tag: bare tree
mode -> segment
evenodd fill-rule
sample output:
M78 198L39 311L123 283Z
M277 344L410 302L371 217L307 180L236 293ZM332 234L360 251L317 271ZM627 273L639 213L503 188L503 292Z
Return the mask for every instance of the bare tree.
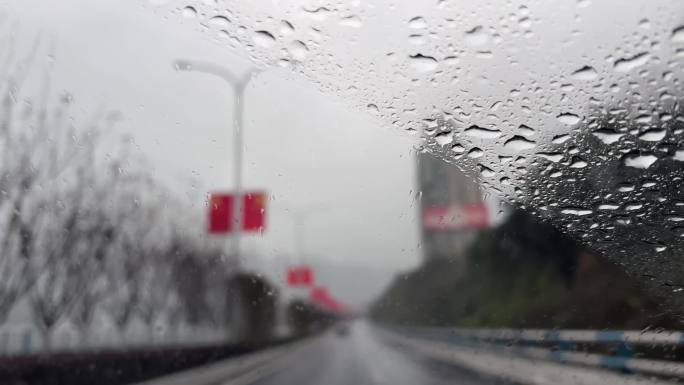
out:
M4 322L16 302L24 296L28 299L46 348L51 350L51 334L56 325L67 317L78 329L82 343L86 345L95 315L100 308L112 319L120 333L124 333L132 318L137 315L150 327L162 317L176 328L182 321L194 327L206 324L223 325L226 315L221 303L230 278L218 258L220 250L182 228L184 224L192 221L192 213L176 200L154 179L136 156L130 142L112 146L110 130L117 116L96 111L86 124L77 126L68 118L73 99L67 93L55 98L50 89L50 73L47 67L37 101L21 98L22 87L38 54L41 39L37 39L33 49L13 67L14 53L12 48L0 49L0 75L7 75L8 82L0 85L0 323ZM119 148L119 153L102 150L106 139L108 147Z
M33 47L25 58L19 61L17 66L11 66L15 58L12 41L7 45L0 72L7 81L1 86L0 123L0 213L0 244L2 254L0 256L0 323L5 322L9 313L17 301L31 286L33 282L30 278L28 261L31 254L32 237L31 228L21 219L21 213L26 204L24 191L35 183L35 171L29 167L29 153L23 145L31 145L34 141L29 133L21 129L21 124L16 117L19 107L17 98L23 84L34 63L40 40L36 39ZM33 115L25 113L22 120L24 124ZM44 118L43 114L37 123Z
M147 264L143 268L140 291L140 299L136 310L142 320L148 328L148 335L153 336L155 322L161 318L168 309L174 284L173 279L171 265L154 259L149 259Z

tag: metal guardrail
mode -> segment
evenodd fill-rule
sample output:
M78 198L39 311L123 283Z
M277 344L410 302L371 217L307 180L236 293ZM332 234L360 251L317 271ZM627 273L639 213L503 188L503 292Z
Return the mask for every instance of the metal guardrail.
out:
M684 378L684 361L673 360L670 353L676 349L684 349L684 333L676 331L648 331L592 330L499 329L473 329L416 327L417 328L393 327L385 329L395 334L414 340L430 341L449 345L484 349L488 351L511 357L593 367L618 371L623 374L637 373L668 378ZM664 352L657 357L635 357L635 350L640 348L653 350L659 348Z
M541 329L479 329L418 327L416 328L405 328L413 332L429 334L434 333L442 337L456 338L495 342L512 341L546 342L557 343L585 343L590 342L613 343L640 344L684 345L684 333L677 331L647 331L595 330L563 330ZM403 328L395 328L399 331Z

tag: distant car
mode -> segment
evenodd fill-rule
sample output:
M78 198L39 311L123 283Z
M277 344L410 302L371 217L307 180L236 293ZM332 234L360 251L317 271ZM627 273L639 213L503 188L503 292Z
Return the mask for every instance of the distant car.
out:
M348 336L350 333L349 325L346 323L340 323L335 326L335 332L337 336L344 337Z

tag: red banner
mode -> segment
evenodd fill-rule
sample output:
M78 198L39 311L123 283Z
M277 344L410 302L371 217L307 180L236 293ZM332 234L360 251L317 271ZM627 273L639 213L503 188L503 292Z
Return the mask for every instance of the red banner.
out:
M265 219L267 195L263 192L249 192L244 195L243 202L243 230L248 231L256 231L260 232L264 230L265 226Z
M216 234L228 233L233 231L233 195L228 193L213 193L210 198L209 205L208 229L209 233ZM265 227L267 194L264 192L248 192L243 195L242 216L242 230L249 232L259 232L263 231Z
M313 283L313 272L311 268L307 266L296 266L288 268L287 273L287 284L290 286L311 286Z
M423 227L429 230L438 230L442 231L470 229L483 229L489 227L489 217L487 208L484 203L473 203L475 204L453 205L446 207L433 207L425 209L423 216Z
M327 310L332 311L338 312L344 310L344 306L334 298L333 298L325 287L316 287L311 290L310 295L310 301L315 304Z
M208 229L209 233L226 233L232 231L232 212L233 198L231 194L212 194L210 198L209 207L209 214Z

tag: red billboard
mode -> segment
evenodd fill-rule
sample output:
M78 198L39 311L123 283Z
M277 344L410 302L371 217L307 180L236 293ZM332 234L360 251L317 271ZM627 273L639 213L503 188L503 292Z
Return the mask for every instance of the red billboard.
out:
M423 217L423 225L425 229L437 231L447 231L471 229L483 229L489 227L489 216L487 206L482 202L478 203L466 204L457 205L453 204L447 207L431 207L424 210Z

